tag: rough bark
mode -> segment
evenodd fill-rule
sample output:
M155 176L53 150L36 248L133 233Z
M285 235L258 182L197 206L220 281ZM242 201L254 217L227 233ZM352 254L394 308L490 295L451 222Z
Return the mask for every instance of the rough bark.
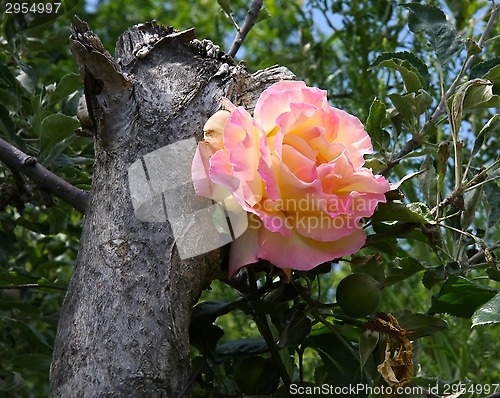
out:
M71 46L83 79L88 110L95 128L95 169L89 205L86 212L79 254L62 310L53 354L50 397L177 397L191 377L188 332L191 308L223 259L222 249L185 260L180 259L169 222L143 222L134 215L127 174L129 167L144 155L175 142L191 137L201 138L203 123L221 106L220 99L226 97L251 109L261 91L276 81L294 78L287 69L275 67L249 75L243 67L231 65L210 43L192 40L193 31L177 32L153 22L135 26L126 31L118 41L115 59L108 53L86 24L77 19L72 27ZM186 189L186 200L196 204L196 198Z

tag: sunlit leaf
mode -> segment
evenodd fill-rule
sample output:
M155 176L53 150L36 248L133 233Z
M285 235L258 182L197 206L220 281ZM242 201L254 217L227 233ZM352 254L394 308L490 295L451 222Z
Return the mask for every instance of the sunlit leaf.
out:
M56 86L54 91L50 97L50 101L54 104L59 102L66 97L76 91L83 87L80 75L72 73L64 76Z
M372 140L376 145L378 150L385 150L390 140L390 137L387 131L383 130L382 127L388 123L386 116L386 108L384 103L379 100L375 98L370 107L369 114L366 123L366 130L370 136Z
M415 75L418 79L419 83L415 85L419 85L426 89L431 80L427 65L418 57L414 54L409 52L384 52L376 58L370 66L370 69L383 66L398 70L401 74L406 84L405 74L409 80L408 84L412 86L416 83L412 81ZM407 91L418 91L416 90L409 90L407 85Z
M485 140L494 132L498 132L500 129L500 118L499 120L500 115L497 113L492 116L479 132L475 140L473 149L471 153L471 157L474 157L478 153L482 146Z
M256 24L271 17L271 16L268 10L264 7L262 7L259 11L258 18L257 16Z
M465 83L458 87L457 91L454 97L453 96L450 112L451 112L452 126L454 129L455 133L458 133L462 120L463 109L486 108L500 106L500 96L492 94L492 83L488 80L476 78Z
M487 182L483 187L483 190L490 206L490 212L488 218L488 228L495 226L500 218L500 195L498 194L499 190L499 186L497 181Z
M438 198L437 181L437 173L434 167L432 157L427 156L419 169L424 172L418 176L418 180L419 178L420 187L426 201L430 207L436 206Z
M231 5L231 1L229 0L217 0L217 2L221 8L226 14L230 15L232 12Z
M405 87L406 93L416 92L427 87L427 82L424 77L420 76L420 71L409 62L407 60L399 58L395 58L385 59L387 56L395 54L393 53L389 54L383 54L376 59L370 68L379 67L387 67L395 70L399 72L403 80Z
M410 10L410 14L408 20L408 24L411 31L415 33L421 32L425 32L429 38L430 43L434 50L441 65L444 66L455 56L463 50L464 44L460 36L451 22L447 20L446 15L437 7L429 5L417 3L407 3L401 5Z
M472 318L472 326L491 324L496 323L500 323L500 293L484 304L473 313Z
M61 143L69 137L74 136L74 130L78 128L80 125L79 121L75 118L59 113L58 113L47 116L41 123L41 130L42 130L40 142L40 161L43 163L50 155L53 159L57 154L62 152L63 148L57 145Z
M435 223L435 221L430 213L430 211L426 205L422 203L411 203L406 206L403 204L395 202L380 203L376 211L372 217L372 221L401 221L420 224Z

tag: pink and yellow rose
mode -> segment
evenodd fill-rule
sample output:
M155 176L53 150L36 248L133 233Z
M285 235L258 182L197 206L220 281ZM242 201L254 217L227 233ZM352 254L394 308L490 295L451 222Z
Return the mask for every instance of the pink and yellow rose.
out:
M308 270L326 261L354 253L364 245L366 236L360 222L362 218L371 216L379 202L385 202L384 193L390 189L386 178L374 175L370 169L364 167L364 155L373 152L370 138L357 118L328 104L325 90L306 86L302 81L283 81L275 84L263 92L257 102L253 116L242 107L237 107L227 100L223 101L226 110L217 112L207 122L204 128L204 141L199 143L192 167L192 176L197 194L219 201L232 195L233 208L247 213L249 227L231 245L229 275L234 275L240 268L264 259L283 269Z

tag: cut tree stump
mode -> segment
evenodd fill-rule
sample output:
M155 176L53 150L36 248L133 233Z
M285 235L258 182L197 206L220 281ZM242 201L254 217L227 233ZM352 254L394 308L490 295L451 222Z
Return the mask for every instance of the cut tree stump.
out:
M111 56L85 22L75 18L70 39L84 85L85 97L95 141L95 168L89 204L86 211L79 253L61 313L54 349L50 379L50 398L101 397L175 397L190 394L189 381L191 377L188 334L191 310L203 289L208 286L223 259L224 248L181 261L170 223L154 212L159 206L146 206L144 213L139 219L134 211L128 175L131 166L151 152L189 138L201 139L203 126L207 119L220 108L223 96L252 111L257 98L263 90L278 81L294 79L294 75L284 67L272 67L250 75L242 65L235 65L211 43L194 39L194 30L177 32L154 21L130 27L118 40L115 59ZM185 201L195 205L198 200L186 185L179 194L186 195ZM182 154L188 163L193 156L194 152Z

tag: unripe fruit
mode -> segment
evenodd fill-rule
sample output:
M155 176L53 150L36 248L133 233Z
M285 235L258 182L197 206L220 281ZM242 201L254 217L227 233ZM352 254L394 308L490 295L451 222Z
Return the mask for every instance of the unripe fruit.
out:
M362 317L370 314L376 310L379 305L381 295L380 284L369 275L362 273L354 273L341 280L337 287L336 296L337 302L342 310L348 315L354 317Z

